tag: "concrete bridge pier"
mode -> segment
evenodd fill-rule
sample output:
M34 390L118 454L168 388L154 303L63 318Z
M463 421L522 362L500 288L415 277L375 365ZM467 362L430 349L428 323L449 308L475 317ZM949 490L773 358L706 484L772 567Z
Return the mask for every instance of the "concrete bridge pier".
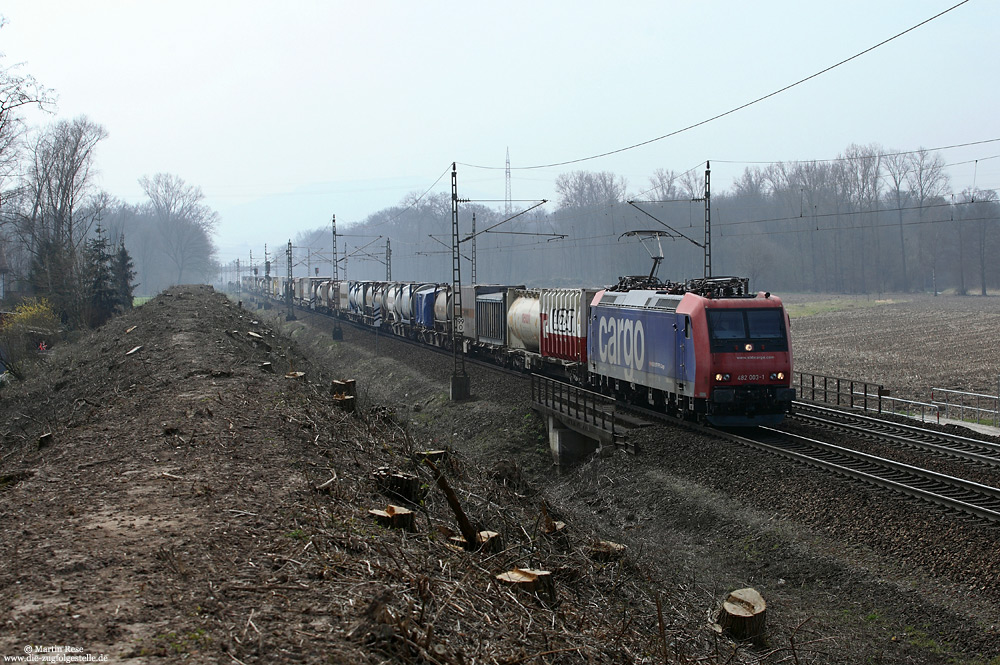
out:
M553 463L560 468L567 467L585 460L596 452L613 451L613 445L604 447L599 437L582 433L573 429L565 424L556 416L549 414L547 418L549 444L553 459Z

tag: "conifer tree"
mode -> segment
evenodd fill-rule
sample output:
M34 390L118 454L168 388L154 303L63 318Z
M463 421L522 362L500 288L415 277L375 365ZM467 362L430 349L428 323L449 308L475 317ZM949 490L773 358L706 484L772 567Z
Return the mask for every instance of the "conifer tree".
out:
M87 322L93 327L98 327L112 317L119 303L117 291L114 281L112 262L113 257L109 250L107 239L102 228L98 222L94 238L89 239L84 254L85 265L82 272L85 277L84 288L87 309L89 314Z
M117 305L123 312L132 309L134 289L137 284L133 284L136 273L132 259L126 248L123 233L120 238L119 246L112 263L113 279Z

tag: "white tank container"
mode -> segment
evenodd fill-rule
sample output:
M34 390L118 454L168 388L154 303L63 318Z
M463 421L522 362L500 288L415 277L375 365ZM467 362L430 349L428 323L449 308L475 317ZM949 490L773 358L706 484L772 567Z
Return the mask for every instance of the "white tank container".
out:
M400 286L400 292L396 304L397 309L399 316L399 320L404 321L410 321L413 313L412 298L417 286L413 284L405 284Z
M342 313L350 310L348 282L342 281L338 282L334 282L332 289L334 303Z
M386 318L393 321L399 321L396 310L396 306L400 285L397 283L393 283L388 285L385 291L383 312L385 317Z
M350 282L348 287L349 293L349 307L350 311L361 311L363 304L363 284L359 282Z
M451 286L444 286L435 294L434 317L436 323L447 323L451 318Z
M538 292L524 291L518 291L514 300L510 305L507 313L509 344L511 348L523 348L528 351L537 353L539 349L540 331L540 304Z

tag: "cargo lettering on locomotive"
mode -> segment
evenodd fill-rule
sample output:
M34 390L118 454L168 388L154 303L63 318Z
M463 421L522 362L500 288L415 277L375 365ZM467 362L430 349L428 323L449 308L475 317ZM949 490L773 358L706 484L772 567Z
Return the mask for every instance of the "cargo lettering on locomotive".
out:
M645 358L645 331L641 320L600 316L598 328L598 349L600 361L625 367L628 375L634 370L643 371Z

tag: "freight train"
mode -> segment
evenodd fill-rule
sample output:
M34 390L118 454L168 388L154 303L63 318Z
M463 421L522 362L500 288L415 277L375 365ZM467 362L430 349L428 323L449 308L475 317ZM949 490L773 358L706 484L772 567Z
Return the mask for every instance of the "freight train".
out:
M284 300L290 295L295 305L439 347L453 349L453 334L461 352L507 367L559 377L590 388L679 416L705 421L716 426L748 426L777 424L790 412L794 396L789 319L780 299L765 292L749 293L747 279L734 277L696 279L678 283L664 282L652 277L622 278L617 285L605 288L529 288L522 285L473 285L461 287L462 319L453 331L453 293L451 284L408 282L352 281L315 277L284 278L249 275L242 278L242 291L268 299Z

